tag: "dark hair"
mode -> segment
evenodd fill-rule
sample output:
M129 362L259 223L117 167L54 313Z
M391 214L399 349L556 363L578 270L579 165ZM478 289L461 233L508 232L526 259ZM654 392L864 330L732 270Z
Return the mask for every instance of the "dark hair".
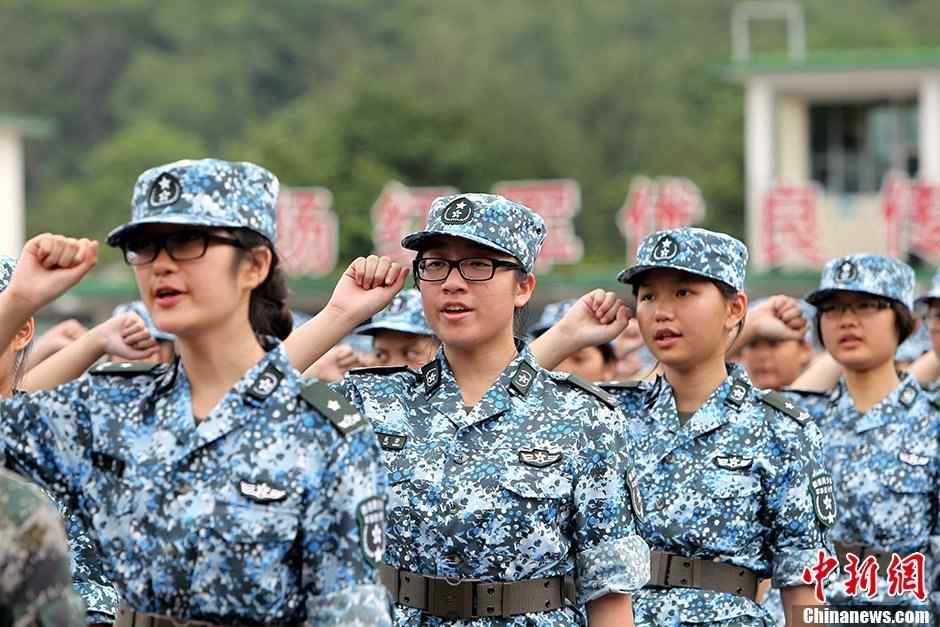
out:
M899 302L892 299L880 297L875 298L882 302L887 302L895 315L895 329L898 339L897 344L900 346L914 332L916 325L916 321L911 311ZM822 314L817 305L816 313L814 319L814 325L816 336L821 344L825 346L821 328Z
M272 253L271 265L267 276L264 281L251 291L249 307L249 318L252 329L259 336L274 336L283 340L289 336L293 328L293 318L286 301L289 293L286 275L279 266L279 258L271 243L267 238L252 230L245 228L233 229L233 235L243 247L236 258L238 263L249 257L253 249L263 246L267 247Z

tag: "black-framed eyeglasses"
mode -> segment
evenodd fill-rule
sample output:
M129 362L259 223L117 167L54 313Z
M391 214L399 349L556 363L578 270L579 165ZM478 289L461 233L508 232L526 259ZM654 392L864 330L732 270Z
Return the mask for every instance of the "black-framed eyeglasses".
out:
M890 308L890 304L888 301L879 299L869 299L851 303L826 303L818 305L818 310L822 316L829 317L842 316L848 311L862 318L871 316L880 311Z
M929 309L921 315L924 322L929 325L936 325L940 320L940 310L933 309Z
M465 281L476 282L487 281L493 278L497 268L510 268L521 272L522 268L519 264L503 260L484 257L471 257L457 260L452 260L441 258L424 258L416 259L414 263L414 272L419 280L431 282L440 282L446 280L450 275L455 267Z
M245 248L239 240L214 234L202 229L184 229L157 236L146 236L142 235L127 239L121 246L125 262L131 265L143 265L153 262L162 250L166 250L169 257L175 261L186 261L198 259L205 255L210 242L228 245L238 248Z

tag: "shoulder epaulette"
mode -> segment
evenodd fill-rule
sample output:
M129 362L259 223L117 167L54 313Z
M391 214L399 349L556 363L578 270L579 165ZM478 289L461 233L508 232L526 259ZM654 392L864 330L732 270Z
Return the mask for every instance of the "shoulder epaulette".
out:
M598 382L597 386L604 390L622 390L627 389L644 390L644 381L633 379L635 380L613 381Z
M301 383L300 390L300 396L309 404L331 422L336 429L344 436L362 427L367 422L346 399L332 391L325 383L312 380L306 380Z
M168 367L164 364L155 362L107 362L92 367L89 371L90 374L95 375L125 376L130 377L135 376L148 375L156 377L164 373Z
M782 391L789 393L793 393L797 394L801 396L810 397L816 396L817 397L829 398L833 392L831 390L827 391L821 391L800 389L790 388L786 388Z
M776 392L768 391L760 396L764 402L795 420L800 426L804 426L811 420L811 415L806 411Z
M347 374L357 375L358 374L371 374L388 375L400 372L405 372L409 371L409 367L402 365L398 366L378 366L353 368L348 371Z
M598 398L607 405L612 408L619 408L619 403L616 397L602 389L595 384L588 381L574 374L568 374L560 379Z

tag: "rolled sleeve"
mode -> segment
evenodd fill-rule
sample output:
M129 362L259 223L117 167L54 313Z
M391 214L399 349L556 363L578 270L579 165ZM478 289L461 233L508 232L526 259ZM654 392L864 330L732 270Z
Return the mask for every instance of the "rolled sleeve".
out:
M604 543L579 553L577 559L577 586L578 602L584 604L610 593L631 593L642 588L650 579L650 549L642 538L635 534Z

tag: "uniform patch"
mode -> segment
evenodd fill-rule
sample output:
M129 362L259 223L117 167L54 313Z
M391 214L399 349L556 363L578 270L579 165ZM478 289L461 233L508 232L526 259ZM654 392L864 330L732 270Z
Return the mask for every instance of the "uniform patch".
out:
M261 373L248 390L249 395L258 400L262 401L272 394L279 385L282 380L284 375L277 368L272 365L268 365Z
M89 372L93 375L107 375L132 376L147 375L158 376L164 373L167 368L165 364L145 362L108 362L93 367Z
M379 497L371 497L359 503L356 516L359 529L360 546L367 561L373 566L377 566L383 559L385 547L385 504L383 499Z
M754 459L733 455L722 455L715 458L714 462L717 467L728 470L739 471L750 469Z
M347 400L339 396L322 382L308 380L301 384L301 397L328 419L339 432L344 436L364 426L366 421Z
M742 381L735 379L725 399L725 403L737 409L741 406L746 398L749 387Z
M426 395L430 396L437 388L441 383L441 371L440 364L435 360L422 367L422 372Z
M931 458L906 451L901 451L899 454L899 460L907 465L916 466L923 466L928 464Z
M182 186L179 180L173 174L165 173L157 177L152 184L148 192L148 203L152 208L157 208L171 205L178 201L182 194Z
M836 274L836 280L840 282L849 282L853 280L857 277L857 268L854 262L848 259L841 261Z
M523 396L527 395L535 379L537 372L533 367L523 360L519 365L515 373L510 382L510 387L518 393Z
M397 451L402 450L407 442L407 436L403 435L384 433L376 431L375 433L382 450Z
M619 408L619 403L616 397L602 389L596 385L574 374L568 374L563 380L593 395L612 408Z
M899 402L907 408L910 408L913 404L915 400L917 395L917 391L915 387L909 385L902 391L899 397Z
M795 420L800 426L804 426L811 420L811 415L806 411L796 405L781 395L774 392L768 392L761 397L763 401Z
M278 502L287 498L287 491L265 483L251 483L243 480L239 482L239 489L241 494L258 503L264 504Z
M810 478L810 490L813 502L814 510L817 520L827 528L832 526L836 519L836 504L834 494L834 485L831 477L826 471L819 471Z
M475 207L474 203L464 198L457 198L448 205L444 210L441 216L441 221L445 224L454 225L465 224L471 220Z
M634 514L638 522L645 522L646 518L644 505L640 491L638 478L635 469L631 468L627 474L627 488L629 493Z
M657 242L651 254L651 258L655 261L667 261L673 259L678 254L680 249L678 244L673 237L669 235L665 235Z
M550 466L560 462L564 454L560 451L551 451L544 449L532 448L534 449L524 449L518 451L518 457L520 462L526 465L541 468Z

